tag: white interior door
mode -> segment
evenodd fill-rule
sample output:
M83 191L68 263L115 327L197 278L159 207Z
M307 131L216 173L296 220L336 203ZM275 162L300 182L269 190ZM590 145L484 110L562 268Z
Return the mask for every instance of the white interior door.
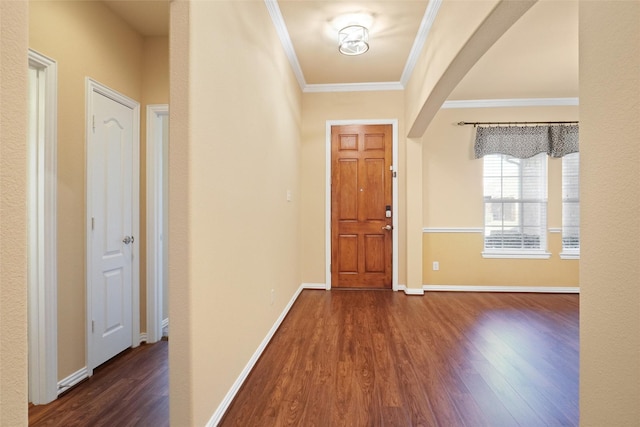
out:
M137 103L133 106L126 104L93 87L89 93L90 122L91 127L88 131L88 201L90 257L88 261L89 333L89 370L93 369L134 344L134 311L138 312L135 281L134 266L136 240L137 208L137 182L134 178L138 171L138 150Z
M167 222L168 217L167 213L168 201L167 193L168 185L167 177L168 163L168 118L169 110L168 105L147 105L147 126L146 161L147 179L146 183L147 229L147 278L146 282L147 296L147 342L152 343L161 339L163 335L163 328L168 325L168 290L167 286L168 278Z

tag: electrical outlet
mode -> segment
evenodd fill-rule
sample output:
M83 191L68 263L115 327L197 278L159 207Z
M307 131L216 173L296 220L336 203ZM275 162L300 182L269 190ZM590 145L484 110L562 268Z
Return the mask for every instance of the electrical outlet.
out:
M433 269L434 271L438 271L439 269L439 263L438 261L434 261L433 264Z
M271 289L270 298L270 305L273 305L275 300L275 290L273 289Z

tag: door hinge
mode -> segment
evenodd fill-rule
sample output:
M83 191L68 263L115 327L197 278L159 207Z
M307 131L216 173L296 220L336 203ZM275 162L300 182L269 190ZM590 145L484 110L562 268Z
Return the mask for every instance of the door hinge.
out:
M92 333L96 332L95 331L95 321L92 320L92 326L91 324Z
M93 216L91 219L91 226L92 232L95 228L95 219Z
M93 133L95 133L95 115L93 115L92 118L92 125Z
M397 176L397 172L395 171L393 171L393 177L396 178Z

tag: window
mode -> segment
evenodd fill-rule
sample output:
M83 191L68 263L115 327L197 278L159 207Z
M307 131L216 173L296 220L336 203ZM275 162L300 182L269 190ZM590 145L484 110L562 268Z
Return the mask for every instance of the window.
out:
M547 186L546 182L547 156L545 152L529 158L519 159L505 154L492 154L484 156L484 175L483 179L484 195L484 257L507 258L547 258L551 255L546 250Z
M574 153L563 156L562 160L562 252L560 256L565 259L579 258L580 246L580 216L579 193L579 153Z

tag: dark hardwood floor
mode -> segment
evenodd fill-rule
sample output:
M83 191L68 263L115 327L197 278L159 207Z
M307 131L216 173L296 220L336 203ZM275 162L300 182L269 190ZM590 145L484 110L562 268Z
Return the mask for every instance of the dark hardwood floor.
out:
M320 291L306 290L300 296L231 405L220 425L249 427L278 426L491 426L578 426L578 295L547 294L432 293L419 297L386 291ZM29 407L30 426L169 426L168 367L168 341L129 350L96 370L92 378L75 387L51 404Z
M96 369L92 377L76 386L48 405L29 406L29 426L101 426L118 427L131 426L158 427L169 426L168 350L168 341L161 341L157 343L130 349Z
M419 297L384 291L320 291L306 290L300 296L226 413L221 426L471 426L578 426L579 297L575 295L547 294L432 293Z

